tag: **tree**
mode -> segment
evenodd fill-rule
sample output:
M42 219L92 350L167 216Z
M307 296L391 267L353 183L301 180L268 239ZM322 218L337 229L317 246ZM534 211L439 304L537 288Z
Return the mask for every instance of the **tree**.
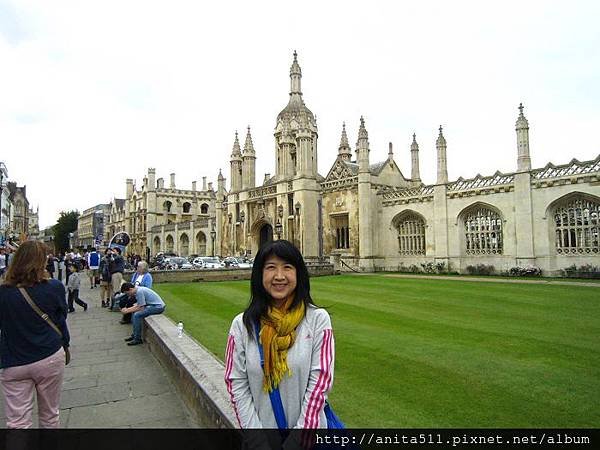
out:
M56 252L61 252L63 253L69 250L69 234L77 230L79 212L75 210L76 211L63 212L65 211L60 212L60 216L53 228L54 242Z

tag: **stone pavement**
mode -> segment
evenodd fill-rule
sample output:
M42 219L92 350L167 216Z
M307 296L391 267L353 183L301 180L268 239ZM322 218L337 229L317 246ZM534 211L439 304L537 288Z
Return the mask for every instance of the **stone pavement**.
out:
M87 312L75 304L76 312L68 315L68 324L70 332L72 361L66 368L61 401L61 427L66 428L185 428L197 426L161 366L144 345L127 346L123 339L131 334L131 325L118 324L122 314L100 307L99 288L89 289L89 281L82 277L80 296L89 306ZM5 427L4 403L0 401L0 427ZM34 410L34 426L37 426L37 405Z

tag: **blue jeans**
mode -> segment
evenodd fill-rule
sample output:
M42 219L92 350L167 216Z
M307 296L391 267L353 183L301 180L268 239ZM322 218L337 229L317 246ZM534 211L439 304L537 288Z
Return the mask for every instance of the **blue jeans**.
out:
M135 340L142 340L142 327L143 319L148 316L163 313L165 308L164 306L146 305L144 309L133 313L132 319L133 325L133 336Z

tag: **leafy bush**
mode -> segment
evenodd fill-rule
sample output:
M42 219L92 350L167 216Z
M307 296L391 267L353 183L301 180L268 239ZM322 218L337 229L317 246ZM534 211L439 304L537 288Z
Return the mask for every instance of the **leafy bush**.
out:
M409 267L409 271L412 273L421 273L421 269L416 265L414 264Z
M436 273L436 269L434 263L432 262L428 262L426 263L421 263L422 271L425 273L431 274Z
M578 267L574 264L566 268L562 269L563 276L568 277L598 278L600 278L600 268L591 264L585 264Z
M468 273L472 275L491 275L494 271L494 265L478 264L476 266L470 265L466 267L467 274Z
M517 267L512 267L509 271L509 276L520 276L524 277L531 276L541 276L541 268L533 266L521 267L515 266Z

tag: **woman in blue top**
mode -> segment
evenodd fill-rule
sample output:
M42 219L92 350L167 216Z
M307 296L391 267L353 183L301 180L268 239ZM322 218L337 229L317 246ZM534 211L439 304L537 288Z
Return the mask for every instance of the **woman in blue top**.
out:
M59 280L49 279L46 267L48 249L43 243L34 241L26 241L19 247L7 272L5 284L0 287L0 366L3 370L0 375L0 382L4 396L7 428L28 428L32 426L32 412L34 401L34 392L37 393L39 424L40 428L56 428L60 427L59 416L59 406L65 363L65 353L63 349L68 347L70 338L66 322L67 310L65 299L65 288ZM37 306L60 330L60 334L36 312L19 290L23 288Z

